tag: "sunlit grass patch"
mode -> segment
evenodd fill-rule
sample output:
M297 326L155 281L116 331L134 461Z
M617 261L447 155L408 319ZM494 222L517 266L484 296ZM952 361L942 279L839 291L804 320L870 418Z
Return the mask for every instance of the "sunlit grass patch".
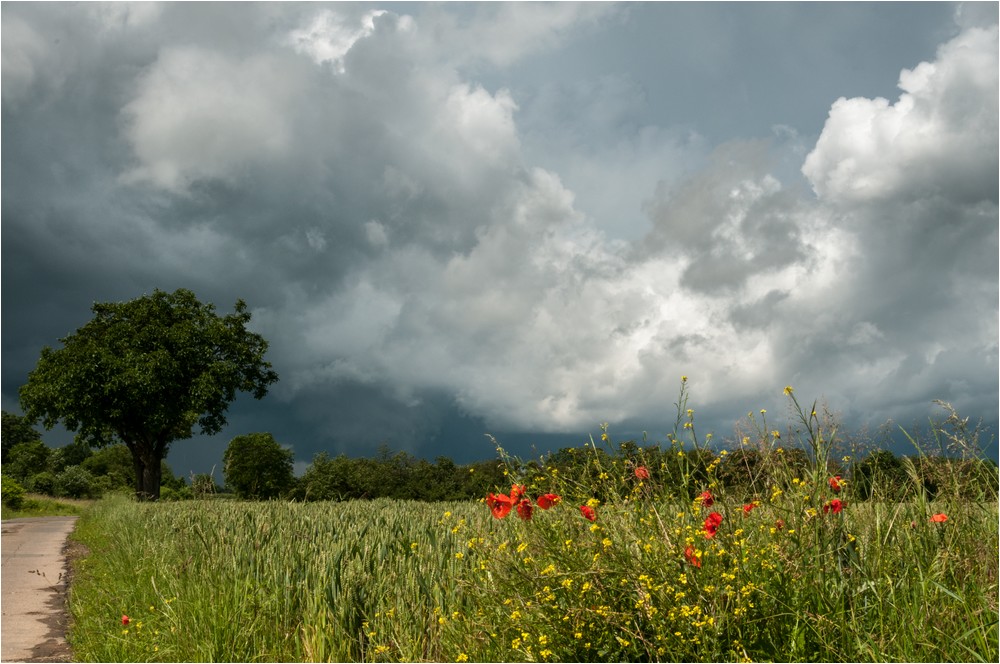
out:
M26 494L21 505L18 509L11 508L6 505L2 505L2 519L8 519L49 516L78 516L84 513L87 508L95 502L91 500L82 500L67 498L57 498L36 494Z

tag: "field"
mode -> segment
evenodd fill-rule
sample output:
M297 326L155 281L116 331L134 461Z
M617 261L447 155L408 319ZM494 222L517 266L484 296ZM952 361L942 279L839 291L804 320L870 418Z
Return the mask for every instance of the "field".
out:
M862 494L836 472L835 428L812 408L801 409L790 387L785 389L801 421L793 433L802 454L793 454L761 418L733 457L755 461L740 484L720 481L727 451L707 456L698 439L682 383L676 426L666 449L621 442L618 454L606 455L595 444L567 451L561 465L511 458L497 445L506 484L478 501L442 503L391 500L303 503L212 500L140 504L121 497L101 500L80 519L74 539L87 552L72 563L70 644L83 661L998 661L998 519L995 471L967 456L979 448L978 435L954 414L934 435L962 454L958 461L907 460L891 482L872 481ZM600 440L614 449L605 425Z
M81 661L751 661L997 661L997 511L995 503L862 503L838 511L809 506L813 488L802 481L750 508L721 498L660 505L642 499L644 482L637 482L635 494L611 504L596 504L593 522L566 499L544 511L535 506L531 520L493 518L483 503L435 504L393 501L300 504L221 501L143 504L119 498L101 501L82 518L76 536L90 554L76 561L71 591L72 645ZM713 512L723 518L712 538L705 523Z

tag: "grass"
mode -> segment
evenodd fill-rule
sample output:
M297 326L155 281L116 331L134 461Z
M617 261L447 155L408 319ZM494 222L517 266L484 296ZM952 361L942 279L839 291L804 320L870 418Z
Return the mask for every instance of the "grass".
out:
M457 583L463 564L465 519L488 523L475 504L446 505L389 501L307 504L194 501L166 504L139 504L123 499L103 500L79 521L74 537L92 553L76 562L69 601L73 617L70 639L78 659L89 661L290 661L450 660L454 657L439 632L449 616L467 607ZM129 625L121 625L122 614L129 617Z
M792 510L786 501L797 502L797 495L762 504L745 515L741 505L718 499L710 508L700 504L659 505L637 501L629 505L598 505L594 524L567 509L563 514L538 514L529 522L510 522L508 531L482 543L484 567L468 581L484 597L495 598L463 629L484 645L475 658L492 660L615 661L659 660L678 661L778 660L783 661L992 661L996 659L996 507L977 505L874 504L849 507L839 515ZM704 520L713 512L723 517L717 533L708 540ZM931 523L929 510L948 509L948 522Z
M585 520L574 505L563 503L526 521L492 519L482 504L434 505L393 501L305 504L202 501L153 505L118 499L100 502L81 519L75 536L92 554L76 563L70 601L73 617L71 643L80 661L633 661L642 659L700 661L769 660L802 661L996 661L996 505L864 504L822 517L792 516L782 497L743 516L742 505L713 504L724 521L713 539L704 538L702 505L598 504L595 523ZM949 510L947 523L928 521L938 508ZM691 545L701 567L692 566L683 550Z
M52 516L78 516L83 514L94 501L65 498L56 498L35 494L27 494L20 508L16 510L6 505L0 506L1 511L0 516L3 520L21 518Z
M80 661L998 661L998 504L965 496L957 485L931 501L922 490L905 502L851 502L847 481L832 483L826 469L836 433L811 410L801 410L800 443L811 452L811 468L783 465L779 436L762 425L750 444L763 451L767 475L756 493L729 494L715 476L716 461L697 474L684 465L697 454L698 441L683 387L670 451L685 481L676 486L674 470L646 465L640 447L630 459L590 456L586 481L563 477L556 468L507 458L511 492L530 499L495 519L485 501L444 504L384 500L304 504L221 501L139 504L120 497L100 501L80 519L74 538L91 553L73 563L71 645ZM536 502L544 493L560 496L547 510ZM595 510L591 520L580 508L585 505Z

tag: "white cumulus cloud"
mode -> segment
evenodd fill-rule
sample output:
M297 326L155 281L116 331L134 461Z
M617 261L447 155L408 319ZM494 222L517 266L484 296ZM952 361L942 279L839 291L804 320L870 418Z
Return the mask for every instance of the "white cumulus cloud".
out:
M910 199L934 193L968 198L993 188L994 199L997 179L998 36L996 24L990 28L970 28L939 48L937 59L900 73L899 86L903 92L894 104L883 98L842 98L836 101L814 150L807 157L802 169L819 196L844 201L858 202L903 197Z
M359 18L350 17L332 10L323 10L316 14L307 26L293 30L288 35L287 40L296 50L307 54L318 63L331 63L339 73L345 73L344 58L356 42L375 32L375 19L386 14L386 10L373 10L366 12Z
M296 75L275 58L265 55L239 59L197 47L177 47L164 50L139 82L135 97L123 109L124 131L134 150L139 164L125 175L126 182L147 181L165 189L179 191L198 178L217 178L225 180L238 176L244 164L284 157L293 131L287 107L301 90Z

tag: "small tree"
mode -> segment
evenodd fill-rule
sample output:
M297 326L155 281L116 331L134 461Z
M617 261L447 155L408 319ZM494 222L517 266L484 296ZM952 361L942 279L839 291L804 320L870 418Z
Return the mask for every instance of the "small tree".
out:
M95 452L80 465L87 470L96 478L101 478L101 484L103 489L118 491L129 488L134 482L134 470L131 454L125 445L119 444L109 446Z
M333 459L325 452L321 452L315 455L312 462L296 484L294 497L298 500L314 501L331 500L345 500L355 496L355 490L352 480L352 461L342 454Z
M223 470L226 483L239 498L264 499L275 498L287 493L294 485L293 465L294 455L292 451L282 447L270 433L254 433L235 437L230 443L223 457L224 466Z
M181 288L173 293L156 290L153 294L122 303L94 303L94 319L62 341L62 349L42 348L40 360L20 390L21 405L29 422L40 420L47 429L60 420L93 448L124 442L132 456L136 497L141 500L156 500L160 494L161 462L173 441L192 438L196 424L204 435L218 433L226 423L225 412L239 390L249 392L259 400L278 376L263 358L269 344L262 337L245 329L251 317L243 300L236 301L235 313L219 317L213 305L200 303L192 292Z
M861 461L854 466L852 474L853 488L859 500L886 500L893 501L902 499L913 490L911 481L907 474L902 461L889 450L879 449L872 451Z
M52 450L45 445L40 439L17 443L9 452L7 464L4 468L6 473L20 480L24 481L37 474L46 471Z
M40 433L33 428L31 422L25 418L2 410L2 431L0 431L0 464L8 463L10 450L16 445L26 442L42 441Z
M768 490L771 474L763 456L757 448L741 447L731 451L723 457L716 475L726 488L739 496L747 503L755 496L763 493Z

